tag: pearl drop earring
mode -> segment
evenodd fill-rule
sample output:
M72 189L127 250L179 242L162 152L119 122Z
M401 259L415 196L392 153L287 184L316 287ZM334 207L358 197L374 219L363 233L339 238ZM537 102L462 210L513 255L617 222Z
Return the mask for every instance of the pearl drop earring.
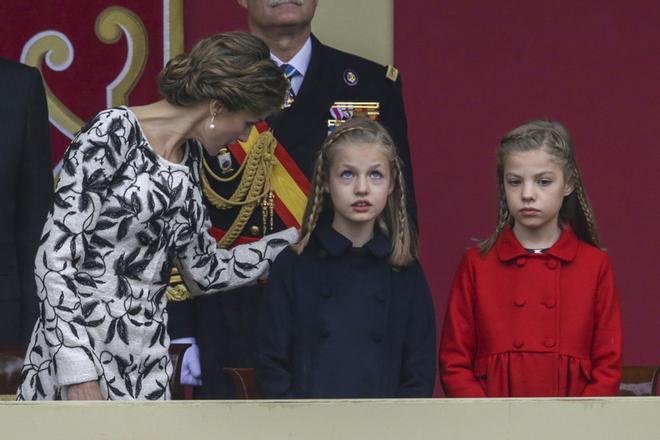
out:
M216 115L216 112L213 112L212 115L211 121L209 125L210 130L215 128L214 119Z

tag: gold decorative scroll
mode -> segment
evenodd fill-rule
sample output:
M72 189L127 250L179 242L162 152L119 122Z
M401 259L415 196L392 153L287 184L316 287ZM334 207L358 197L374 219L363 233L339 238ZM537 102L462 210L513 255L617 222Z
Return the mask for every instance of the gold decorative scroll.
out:
M38 34L28 42L24 50L23 62L39 69L43 75L43 61L46 56L48 65L55 70L63 70L68 67L73 57L73 50L70 43L64 34L49 31ZM78 131L83 124L83 122L59 100L44 81L44 85L47 101L49 117L53 124L68 137L72 137L74 133Z
M108 105L113 107L128 103L128 97L143 73L148 55L148 38L146 29L140 18L131 11L122 7L113 6L105 9L97 18L95 28L96 34L101 41L107 44L113 44L119 41L123 33L126 37L128 51L126 61L122 70L112 83L106 87Z

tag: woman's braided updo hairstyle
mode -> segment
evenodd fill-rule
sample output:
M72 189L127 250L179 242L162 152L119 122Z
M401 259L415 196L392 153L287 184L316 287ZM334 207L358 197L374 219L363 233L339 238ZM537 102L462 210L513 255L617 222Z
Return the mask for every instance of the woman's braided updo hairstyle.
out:
M160 93L169 103L181 106L191 106L212 99L218 100L230 111L247 111L255 115L267 114L281 107L288 87L288 82L282 72L271 59L268 47L258 38L243 32L229 32L211 36L202 40L196 44L190 53L180 54L170 60L159 75L157 83Z
M332 134L327 137L318 154L315 163L310 193L304 215L299 241L291 247L300 254L306 247L317 224L322 212L333 212L331 198L326 189L333 157L338 149L351 147L358 144L378 145L389 161L393 190L389 196L384 211L377 217L377 224L381 232L390 239L392 244L389 262L396 267L408 266L418 258L418 239L407 211L405 179L402 173L402 164L393 141L386 129L379 123L363 117L354 117L342 125Z
M573 187L573 192L564 198L559 214L560 221L570 224L578 237L582 240L595 246L599 246L599 240L597 228L594 216L577 164L570 135L566 128L557 121L547 120L532 120L512 130L503 137L500 143L497 154L497 175L499 202L497 225L494 233L486 240L479 244L483 254L487 253L495 243L500 234L507 225L513 225L514 220L507 207L504 183L504 167L507 156L512 153L542 149L554 157L562 168L565 181Z

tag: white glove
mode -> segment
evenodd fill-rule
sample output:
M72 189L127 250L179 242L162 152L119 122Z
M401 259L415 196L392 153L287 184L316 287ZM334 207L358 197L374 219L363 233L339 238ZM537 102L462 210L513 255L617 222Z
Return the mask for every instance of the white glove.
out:
M170 341L173 343L191 343L190 347L184 352L182 361L181 374L181 384L185 385L198 386L202 386L201 373L201 368L199 350L195 338L181 338Z

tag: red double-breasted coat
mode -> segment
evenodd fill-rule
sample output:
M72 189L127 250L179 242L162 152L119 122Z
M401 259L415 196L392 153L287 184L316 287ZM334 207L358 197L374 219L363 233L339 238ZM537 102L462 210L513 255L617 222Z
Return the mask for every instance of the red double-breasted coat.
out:
M619 301L609 257L602 251L579 240L569 226L565 226L558 241L543 254L530 254L521 245L510 228L505 229L492 249L483 257L477 248L466 251L454 280L444 325L439 354L440 376L446 395L453 397L608 396L617 394L622 368L622 330Z

